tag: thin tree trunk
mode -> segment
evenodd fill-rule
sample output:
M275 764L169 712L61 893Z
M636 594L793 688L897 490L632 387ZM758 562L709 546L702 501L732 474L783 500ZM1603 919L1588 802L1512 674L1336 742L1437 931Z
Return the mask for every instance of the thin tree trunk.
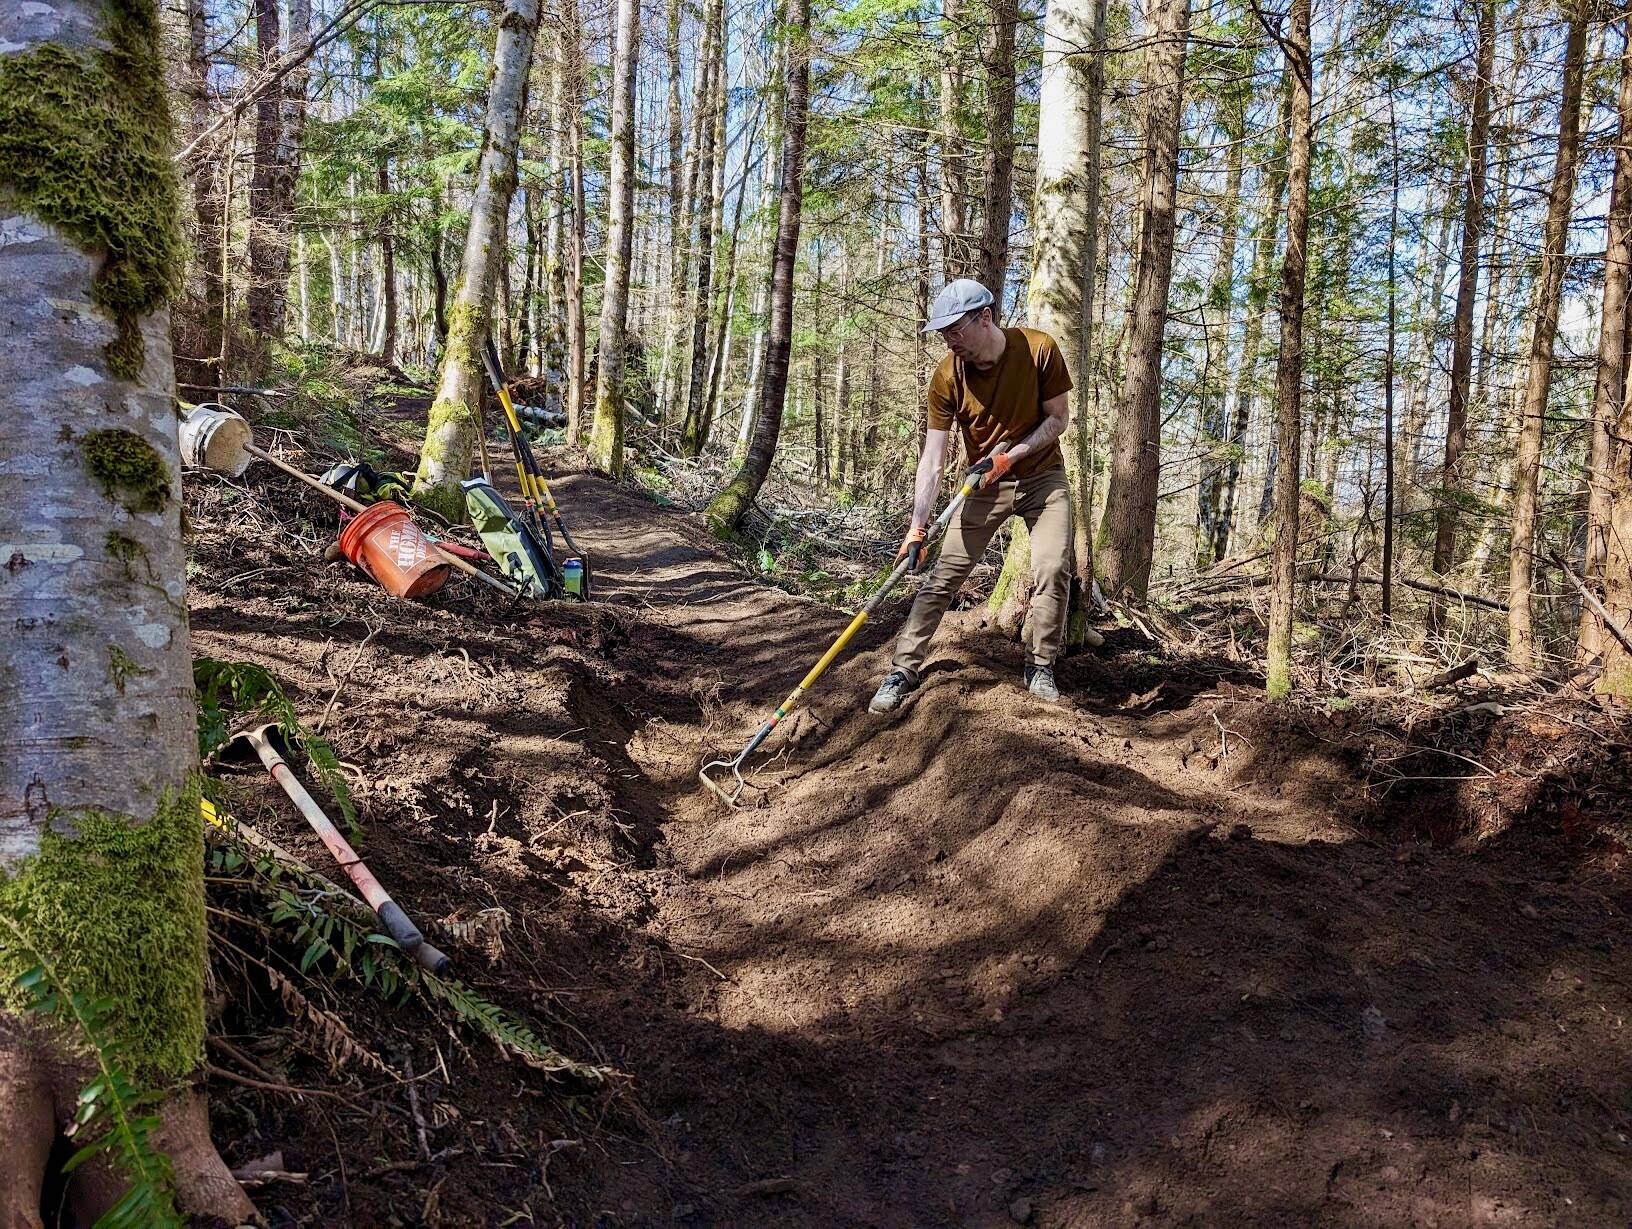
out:
M1018 0L991 0L991 29L986 59L988 140L985 161L982 237L980 247L978 280L993 293L1000 307L1004 300L1012 206L1013 161L1015 141L1014 122L1016 84L1015 51Z
M380 221L381 273L383 297L383 318L380 353L383 364L393 366L397 359L399 329L395 255L395 210L390 204L392 189L387 161L383 157L378 166L378 187L382 200L382 215Z
M1140 206L1140 230L1136 284L1130 312L1130 336L1122 399L1114 434L1111 474L1101 532L1100 568L1114 593L1128 592L1142 601L1149 582L1154 546L1161 431L1161 370L1173 257L1179 130L1183 100L1183 72L1189 0L1160 0L1153 8L1152 44L1147 51L1149 68L1144 94L1146 147Z
M538 212L537 189L523 190L521 211L525 238L522 290L519 304L515 305L515 352L512 360L517 369L527 368L536 374L536 367L530 365L530 356L534 351L532 324L537 296L535 288L542 260L541 226Z
M1569 26L1561 94L1558 147L1550 188L1533 311L1534 328L1530 346L1525 395L1516 453L1509 553L1509 657L1519 669L1530 669L1535 663L1535 637L1532 607L1533 553L1542 449L1563 278L1567 261L1569 221L1581 136L1580 115L1587 21L1586 0L1564 0Z
M1632 26L1623 25L1615 161L1608 216L1603 298L1587 473L1588 503L1583 572L1586 586L1601 597L1609 597L1611 588L1606 570L1612 552L1611 537L1618 498L1624 502L1625 457L1629 456L1623 424L1628 405L1627 372L1629 353L1629 283L1632 279ZM1632 663L1623 647L1590 608L1584 607L1579 621L1577 659L1583 665L1598 657L1615 666L1611 673L1623 680L1608 689L1632 695ZM1614 577L1623 608L1632 575ZM1623 544L1614 553L1622 569L1627 566L1632 545ZM1623 5L1623 23L1632 22L1632 2ZM1618 473L1616 463L1618 453L1622 464ZM1622 533L1627 529L1623 510Z
M702 428L707 415L705 400L707 372L707 325L713 309L713 256L715 215L722 206L724 149L721 133L726 105L725 69L727 58L724 0L711 0L709 12L710 79L714 86L698 122L701 141L698 172L698 185L710 184L710 197L707 207L699 210L697 270L690 343L689 380L684 408L681 450L686 457L699 456L707 440Z
M1234 90L1222 102L1223 111L1222 136L1229 143L1220 245L1209 304L1223 311L1222 352L1228 355L1235 294L1234 267L1241 212L1240 194L1244 163L1247 100L1244 90ZM1196 566L1205 567L1213 561L1212 547L1220 535L1220 515L1223 473L1230 459L1218 460L1213 451L1226 443L1230 423L1228 395L1228 368L1225 362L1221 380L1204 382L1200 412L1203 438L1210 451L1202 460L1205 472L1198 489L1197 543Z
M1397 334L1396 267L1395 251L1398 241L1398 223L1400 192L1399 143L1392 85L1389 94L1389 114L1391 187L1387 271L1387 327L1383 374L1384 414L1383 431L1384 457L1384 499L1380 572L1381 588L1381 615L1386 624L1392 617L1392 594L1394 563L1395 456L1395 367Z
M1431 568L1442 577L1454 566L1458 512L1455 500L1461 486L1458 464L1465 445L1468 401L1473 360L1473 316L1478 284L1480 246L1483 232L1490 115L1491 78L1493 73L1496 11L1495 0L1481 0L1478 13L1478 45L1475 67L1457 300L1453 317L1452 350L1444 467L1436 517L1436 536ZM1428 626L1430 633L1437 631L1443 619L1443 604L1437 597L1429 605Z
M967 270L965 167L960 115L962 110L964 38L959 25L962 0L943 0L942 11L944 31L940 80L941 225L942 275L944 282L965 275Z
M551 108L549 140L550 188L546 198L547 218L545 252L545 297L543 315L538 328L541 372L547 382L547 404L553 407L564 398L565 329L564 320L567 308L566 239L572 205L570 187L569 119L567 110L568 40L576 37L576 32L557 28L556 54L551 76Z
M1234 393L1234 416L1229 437L1230 457L1224 476L1212 556L1215 561L1227 557L1237 515L1238 497L1256 398L1264 325L1271 286L1271 278L1287 184L1287 150L1290 142L1291 104L1291 74L1284 73L1279 90L1282 101L1274 142L1270 153L1266 203L1255 240L1253 262L1248 279L1246 320Z
M575 444L582 439L587 355L583 289L587 218L585 202L583 132L584 69L582 39L579 29L577 0L561 0L562 46L567 82L566 109L569 127L569 166L571 222L566 275L567 386L566 390L567 440Z
M539 18L538 0L506 0L504 16L499 25L484 133L458 286L450 318L436 396L432 404L413 496L454 520L463 520L464 504L458 485L468 475L479 447L483 370L482 349L490 334L493 293L504 251L503 233L515 184L520 130L535 34Z
M260 377L271 341L281 329L273 283L278 262L277 248L286 237L280 236L275 212L283 122L282 99L278 91L267 91L255 103L254 160L250 183L247 222L247 247L249 266L247 289L247 324L257 349L266 353L249 356L253 369L247 373L252 378ZM276 64L281 53L279 0L254 0L257 69L264 75Z
M1281 270L1280 300L1281 336L1276 382L1277 418L1277 457L1275 531L1271 562L1271 587L1265 693L1274 700L1291 694L1290 656L1296 596L1295 575L1301 494L1299 476L1303 350L1303 318L1309 214L1309 182L1313 148L1310 0L1291 0L1289 35L1281 42L1292 78L1291 131L1288 177L1287 242Z
M589 450L591 462L602 471L619 478L624 470L623 442L625 410L624 376L630 260L633 234L634 160L635 75L639 51L639 0L618 0L614 60L607 252L598 347L598 373L594 417Z
M221 162L223 148L230 162L232 147L230 140L213 150L202 150L190 160L188 168L193 194L195 248L193 266L198 272L202 291L187 360L177 356L179 375L196 384L218 383L226 307L222 276L222 231L223 197ZM209 24L205 0L186 0L189 29L188 60L189 133L192 140L199 140L211 123L209 81Z
M779 217L772 271L772 287L763 390L747 455L734 478L709 504L706 518L720 536L733 536L769 473L779 437L791 349L794 301L794 277L801 219L803 174L808 113L810 0L790 0L786 3L782 159Z

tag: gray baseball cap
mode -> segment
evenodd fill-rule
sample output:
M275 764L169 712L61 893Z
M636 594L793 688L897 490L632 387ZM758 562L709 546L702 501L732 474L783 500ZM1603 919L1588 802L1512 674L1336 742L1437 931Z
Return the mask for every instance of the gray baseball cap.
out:
M923 330L927 334L953 325L963 316L979 308L994 304L993 294L984 286L973 279L961 278L951 282L940 291L931 307L928 321Z

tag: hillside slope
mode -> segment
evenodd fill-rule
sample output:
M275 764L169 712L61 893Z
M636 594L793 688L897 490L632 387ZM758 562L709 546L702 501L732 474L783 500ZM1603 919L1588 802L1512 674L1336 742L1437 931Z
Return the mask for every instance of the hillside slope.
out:
M1632 1216L1625 876L1594 848L1561 840L1553 823L1519 824L1470 853L1402 838L1363 768L1349 718L1271 708L1233 664L1167 656L1124 631L1061 671L1069 703L1039 707L1018 687L1019 652L966 611L948 620L925 686L902 713L884 720L865 713L901 611L883 616L754 764L748 806L727 811L695 779L701 760L734 753L845 623L842 613L755 583L716 552L695 523L599 479L573 474L555 489L600 578L596 604L515 610L455 587L422 606L391 602L355 575L310 558L327 511L277 483L258 488L262 533L232 532L245 516L213 488L192 492L198 535L193 624L199 651L268 664L312 719L373 627L327 730L357 772L366 857L406 904L430 919L499 905L513 917L503 956L489 968L473 950L451 949L479 990L544 1022L557 1046L627 1072L629 1096L599 1108L540 1097L524 1072L450 1051L417 1026L376 1040L437 1076L420 1096L454 1108L428 1125L434 1161L389 1168L416 1153L405 1115L356 1104L332 1110L229 1083L211 1087L234 1161L278 1144L315 1174L286 1212L351 1222L639 1224L1611 1224ZM321 865L321 851L259 780L236 782L239 809ZM227 1028L277 1029L268 1008L234 1008ZM290 1083L322 1082L296 1054Z

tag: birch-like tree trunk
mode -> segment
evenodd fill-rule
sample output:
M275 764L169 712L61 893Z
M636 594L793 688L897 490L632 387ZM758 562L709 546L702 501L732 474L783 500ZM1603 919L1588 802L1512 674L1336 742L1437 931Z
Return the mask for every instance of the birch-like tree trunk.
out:
M1110 478L1101 530L1100 570L1112 593L1128 592L1142 601L1149 582L1154 546L1161 431L1161 371L1173 257L1179 130L1183 101L1183 71L1189 9L1188 0L1161 0L1152 6L1144 105L1145 149L1135 290L1129 317L1129 348L1124 373L1123 393L1114 432Z
M1459 513L1455 498L1461 489L1459 462L1466 440L1467 410L1473 362L1473 316L1478 286L1480 247L1484 224L1491 84L1494 60L1496 0L1480 0L1475 66L1457 299L1453 317L1452 350L1444 464L1436 514L1436 535L1431 567L1442 576L1454 566ZM1431 601L1428 614L1428 631L1435 632L1442 622L1443 602L1437 595Z
M1309 215L1309 181L1313 150L1312 91L1313 81L1310 28L1310 0L1292 0L1288 31L1282 43L1292 81L1291 122L1288 175L1287 242L1281 270L1280 297L1280 345L1276 382L1276 431L1277 463L1266 679L1266 693L1271 699L1285 698L1291 691L1290 659L1296 594L1295 572L1301 494L1299 476L1303 350L1303 319Z
M1081 587L1092 581L1093 565L1090 532L1091 447L1094 425L1088 421L1089 353L1097 245L1100 114L1103 74L1099 51L1103 44L1106 0L1051 0L1045 12L1039 111L1032 273L1025 304L1029 324L1053 336L1065 356L1074 384L1070 397L1071 419L1062 445L1075 506L1074 571ZM1030 572L1029 540L1017 531L1003 572L1021 583Z
M1533 326L1515 464L1509 552L1508 656L1519 669L1530 669L1536 661L1532 598L1534 568L1533 551L1544 432L1563 279L1567 261L1569 223L1581 137L1580 115L1587 26L1587 0L1565 0L1564 9L1569 21L1560 103L1558 145L1551 182L1532 312Z
M591 463L615 478L623 473L624 395L626 333L633 227L633 205L635 180L634 137L635 73L639 51L639 0L618 0L613 65L613 92L607 252L598 344L598 379L589 452Z
M506 0L498 33L485 122L483 147L471 201L469 223L454 301L450 310L438 384L414 486L414 497L456 522L464 518L464 502L458 485L469 475L477 450L483 387L482 348L489 336L498 267L505 254L504 232L515 182L520 129L539 13L538 0Z
M0 979L0 1226L39 1226L46 1169L86 1141L63 1136L83 1106L79 1092L98 1072L68 1011L58 1011L60 1029L20 1010L21 976L42 968L51 995L106 1003L108 1029L122 1045L121 1066L138 1087L164 1091L154 1143L169 1155L181 1210L235 1225L255 1213L210 1142L203 1098L193 1084L204 1061L206 935L198 769L168 305L183 283L185 256L156 4L129 0L115 8L89 0L0 6L0 78L9 155L0 171L0 473L0 520L6 539L0 614L8 633L0 670ZM92 1224L120 1199L134 1179L102 1155L66 1174L63 1223ZM71 77L74 100L67 106L25 83L47 73ZM108 168L107 177L84 183L85 166Z
M770 311L762 392L748 451L734 478L709 503L706 514L713 531L720 536L734 536L748 508L768 476L779 438L786 390L793 329L794 284L803 198L802 188L808 115L810 0L787 0L784 26L784 82L779 216L772 268Z

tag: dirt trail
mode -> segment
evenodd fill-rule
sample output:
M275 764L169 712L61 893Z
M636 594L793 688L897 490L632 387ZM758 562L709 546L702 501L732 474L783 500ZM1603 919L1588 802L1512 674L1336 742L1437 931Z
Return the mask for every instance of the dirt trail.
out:
M1165 660L1122 633L1060 671L1071 703L1040 707L1018 687L1020 654L967 611L947 620L924 686L903 712L885 720L864 712L902 611L885 612L755 763L753 805L727 812L695 780L701 759L736 751L843 625L843 614L752 582L716 553L698 526L625 488L575 474L551 483L597 570L599 603L510 610L465 592L385 609L368 584L310 559L323 534L233 538L204 506L192 624L202 651L263 661L288 682L304 714L321 711L367 620L387 620L330 727L344 758L367 766L359 791L370 863L426 918L501 903L517 920L504 960L487 974L454 951L479 988L629 1072L644 1119L565 1120L503 1065L454 1065L431 1144L467 1150L467 1160L397 1171L407 1110L318 1114L239 1086L211 1084L218 1118L247 1157L276 1144L318 1175L291 1216L301 1223L497 1224L520 1212L573 1225L1609 1225L1632 1218L1632 1074L1628 1065L1627 884L1540 825L1521 825L1471 855L1392 839L1334 718L1273 710L1228 663ZM261 782L245 781L237 805L275 835L322 858ZM382 1177L348 1184L333 1163L333 1125ZM281 511L325 515L285 490Z
M634 496L582 477L562 485L610 601L640 601L645 617L622 661L650 694L701 708L699 723L651 722L628 749L665 802L665 844L679 877L661 894L651 927L692 960L683 999L691 1044L710 1065L688 1097L643 1077L669 1117L685 1204L702 1223L853 1224L1115 1223L1608 1224L1628 1218L1625 914L1611 907L1607 887L1551 882L1519 840L1477 856L1380 844L1366 835L1367 798L1343 757L1258 702L1250 681L1141 661L1114 645L1061 671L1074 702L1049 710L1019 689L1019 649L981 631L975 612L949 620L924 687L901 716L882 720L863 711L899 617L884 618L771 747L760 805L726 813L690 779L702 752L735 750L844 623L836 612L743 581L695 532ZM731 1195L785 1177L791 1195Z

